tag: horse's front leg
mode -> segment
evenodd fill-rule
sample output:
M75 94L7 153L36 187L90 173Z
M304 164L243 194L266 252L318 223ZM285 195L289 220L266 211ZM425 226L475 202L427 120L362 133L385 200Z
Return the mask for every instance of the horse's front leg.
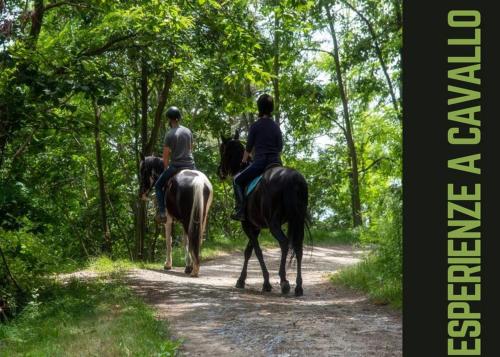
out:
M250 240L250 238L247 244L247 246L244 252L244 264L239 279L238 279L236 284L236 288L241 288L242 290L245 286L245 280L246 282L248 263L250 258L253 250L253 246Z
M262 272L264 281L262 290L268 292L272 290L272 287L269 281L269 273L265 264L263 257L262 251L259 244L258 240L258 236L260 233L260 229L252 225L245 220L242 225L245 232L249 238L261 267Z
M186 274L190 274L192 272L193 268L192 262L191 255L189 251L189 247L188 234L185 232L184 231L183 238L183 245L185 249L185 272Z
M164 226L165 226L166 249L166 258L164 266L164 270L168 270L172 269L172 231L173 219L171 215L167 213L167 221Z

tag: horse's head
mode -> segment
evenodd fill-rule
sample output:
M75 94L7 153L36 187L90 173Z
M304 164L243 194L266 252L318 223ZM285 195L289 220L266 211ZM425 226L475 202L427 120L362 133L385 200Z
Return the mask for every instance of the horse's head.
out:
M161 173L163 172L163 159L153 156L143 157L145 156L141 155L139 182L139 195L141 199L146 200L148 194Z
M221 139L222 141L219 148L221 160L218 169L218 174L221 179L225 179L229 175L233 176L240 171L241 167L241 161L243 157L244 151L244 146L239 139L239 133L237 130L235 134L232 138L230 137L225 137L221 134Z

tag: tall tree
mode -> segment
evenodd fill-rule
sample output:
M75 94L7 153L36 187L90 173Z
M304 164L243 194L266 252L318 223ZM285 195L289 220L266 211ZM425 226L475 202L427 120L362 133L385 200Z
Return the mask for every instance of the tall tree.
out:
M97 175L99 186L99 198L101 218L101 224L103 236L102 247L102 251L105 253L110 254L112 250L111 231L110 233L106 205L106 196L105 182L102 158L101 139L101 133L100 129L101 123L101 116L102 112L95 98L93 100L94 117L95 121L94 126L94 133L96 157Z
M351 170L349 174L351 185L352 218L354 227L362 225L362 218L360 192L359 182L358 159L356 147L353 134L353 129L349 109L349 101L346 92L339 53L339 45L335 25L335 17L333 16L329 5L323 2L323 6L325 10L333 43L333 50L332 54L334 59L335 67L336 79L340 96L342 102L343 120L343 124L338 124L344 133L347 144L350 167Z
M282 31L280 21L280 12L281 14L280 3L282 3L278 0L274 0L274 22L273 51L273 78L274 100L274 107L275 121L279 127L281 123L280 112L280 85L279 81L280 75L280 43L281 39L280 32Z

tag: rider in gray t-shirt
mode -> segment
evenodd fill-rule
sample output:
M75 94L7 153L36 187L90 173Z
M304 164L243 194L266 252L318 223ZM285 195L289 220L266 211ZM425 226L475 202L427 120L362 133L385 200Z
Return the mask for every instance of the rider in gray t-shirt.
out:
M165 186L169 179L182 169L194 169L195 167L192 152L193 140L191 131L187 128L180 125L181 113L177 107L170 107L167 111L166 115L169 120L170 130L165 136L164 142L163 157L164 172L160 176L156 182L155 187L159 210L159 215L158 219L161 223L166 221L165 194Z
M183 166L185 165L190 166L194 164L193 156L191 151L192 145L192 135L191 131L187 128L183 126L179 125L178 127L174 127L165 135L164 144L166 146L170 149L170 165L179 166Z

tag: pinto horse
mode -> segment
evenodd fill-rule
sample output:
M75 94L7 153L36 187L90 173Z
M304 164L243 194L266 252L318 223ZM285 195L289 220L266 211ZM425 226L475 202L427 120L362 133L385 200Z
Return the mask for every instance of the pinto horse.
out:
M244 255L244 263L242 271L236 285L237 288L244 288L246 279L248 262L254 249L260 264L264 278L263 291L271 291L272 287L269 281L269 276L258 240L258 236L262 228L268 228L274 237L278 240L281 250L281 259L279 272L281 289L283 294L287 294L290 290L290 285L286 277L286 263L289 247L292 247L297 263L297 272L295 292L296 297L303 295L301 267L303 252L304 229L309 223L307 205L308 207L308 186L303 176L297 170L280 166L269 168L265 171L260 181L252 192L246 197L245 212L245 219L242 223L243 229L249 239ZM239 136L237 132L233 138L222 137L220 148L221 161L218 170L219 178L224 179L228 176L234 176L243 169L241 162L244 152L244 146L239 140ZM281 227L286 221L288 225L287 236L283 231Z
M172 268L172 239L171 235L174 218L183 224L183 244L185 248L185 260L186 264L185 273L195 277L199 275L200 261L200 252L203 236L206 226L208 214L213 198L213 191L211 183L203 173L197 170L183 169L178 173L167 183L166 194L167 221L165 225L166 247L166 258L164 269L168 270ZM140 195L142 199L147 199L147 195L164 169L162 159L154 156L149 156L142 159L140 165Z

